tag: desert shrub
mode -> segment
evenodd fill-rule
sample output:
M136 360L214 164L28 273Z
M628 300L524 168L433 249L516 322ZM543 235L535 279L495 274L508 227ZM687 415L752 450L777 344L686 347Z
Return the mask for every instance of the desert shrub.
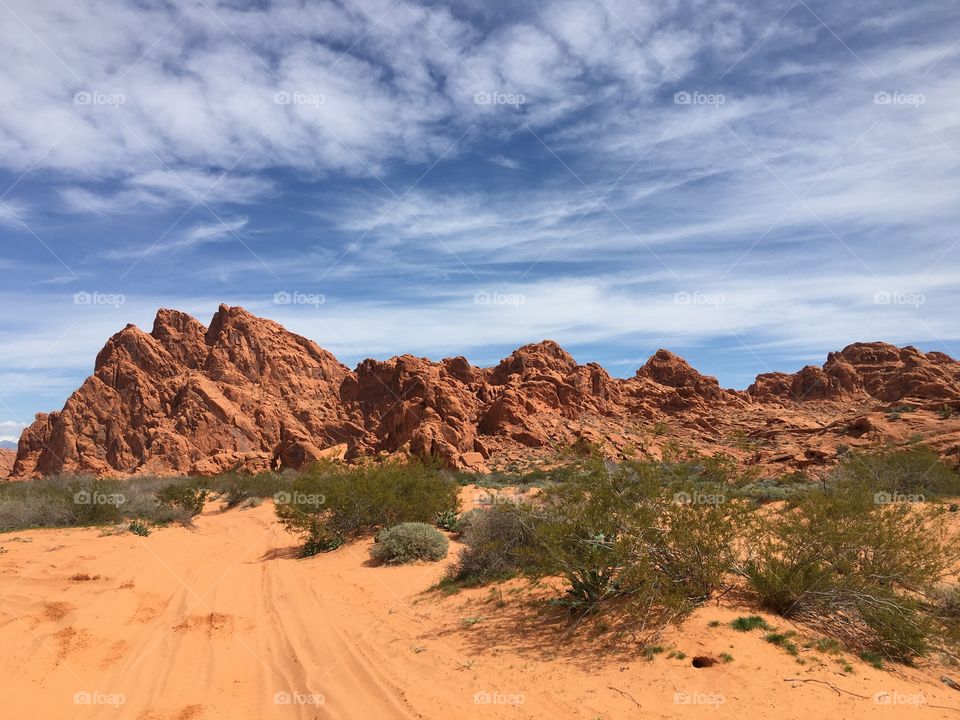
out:
M307 536L307 541L318 547L339 544L347 538L404 522L433 522L438 514L449 510L456 511L458 500L458 484L437 466L411 459L404 462L388 462L357 466L351 466L329 463L319 463L301 473L294 481L290 490L276 506L277 516L289 529Z
M149 536L152 533L149 527L143 520L134 520L128 525L128 530L134 534L143 537Z
M949 535L941 513L917 503L877 502L873 488L848 467L841 466L828 485L799 497L791 508L761 521L751 556L743 566L743 573L764 607L785 616L806 619L850 644L879 653L888 659L905 661L926 652L936 624L922 599L946 576L960 557L957 540ZM881 468L911 467L913 459L891 462L885 460Z
M122 482L110 479L103 479L81 476L50 476L44 478L13 483L0 484L0 531L5 531L35 527L73 526L115 524L123 517L129 494Z
M406 522L381 531L377 534L377 541L370 549L371 556L375 561L388 564L404 564L420 560L438 561L447 556L449 544L447 538L432 526L421 522Z
M476 520L484 516L486 510L479 508L474 508L458 515L457 521L453 531L458 534L462 538Z
M559 575L567 584L566 603L575 609L592 610L609 600L622 599L642 613L645 626L682 617L721 585L734 560L732 545L741 512L726 499L719 484L705 482L702 470L692 475L687 469L661 464L626 462L615 467L595 457L583 466L583 470L566 481L546 487L532 512L535 543L528 562L541 575Z
M187 484L175 483L166 486L159 490L156 495L157 502L160 507L183 513L189 518L199 515L202 511L209 490L192 487Z
M437 513L435 521L436 526L444 530L452 532L457 532L459 527L459 515L455 509L449 508Z
M225 510L239 507L252 498L258 498L263 499L275 496L279 493L291 490L296 474L291 472L264 471L256 474L233 472L229 472L203 480L203 485L212 490L221 493L224 501L220 507Z
M782 501L790 501L799 495L811 489L814 485L808 478L799 474L788 474L782 477L759 479L735 486L729 491L732 497L747 499L759 504Z
M896 499L902 496L924 499L960 495L960 476L942 461L937 453L924 445L918 444L903 448L886 447L868 452L851 451L845 455L833 474L834 481L846 485L859 485L871 489L873 493L882 498Z
M462 516L461 523L463 530L461 540L465 545L449 574L450 579L459 581L484 582L508 577L520 571L533 546L534 532L529 519L529 510L526 506L503 503L498 503L486 510L478 509L472 510Z

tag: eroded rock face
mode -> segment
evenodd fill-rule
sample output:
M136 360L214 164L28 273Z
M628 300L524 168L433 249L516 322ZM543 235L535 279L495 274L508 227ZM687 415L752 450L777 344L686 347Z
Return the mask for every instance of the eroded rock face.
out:
M290 333L272 321L254 317L241 308L221 306L208 328L181 312L161 309L150 334L130 325L109 339L97 357L94 373L68 400L62 411L39 417L21 436L14 474L18 476L61 472L124 473L157 473L218 472L231 467L268 468L282 438L308 438L320 448L344 442L359 435L362 424L339 399L340 386L352 373L309 340Z
M797 401L816 400L839 400L866 396L885 402L893 402L910 398L917 400L957 400L960 396L960 363L940 352L923 353L910 346L900 348L884 343L855 343L838 352L830 353L824 367L806 366L795 374L769 373L760 375L747 391L753 398L763 401L780 399Z
M60 411L42 414L22 434L12 475L21 477L62 472L212 474L235 468L247 470L301 466L321 458L409 452L435 456L454 467L484 469L495 459L545 452L558 444L586 440L622 450L639 445L654 456L660 445L648 437L647 423L667 424L674 434L708 450L722 447L730 433L752 432L756 441L780 447L739 453L744 461L804 465L830 453L809 441L847 412L855 432L872 405L901 401L960 404L960 364L945 355L877 343L857 343L829 356L823 367L807 366L798 372L761 374L746 392L727 390L671 352L661 349L629 379L613 378L596 363L581 365L551 340L521 347L493 368L475 368L462 356L435 362L405 354L385 361L365 360L352 372L315 343L240 308L221 305L208 327L180 311L160 309L150 334L130 325L111 337L96 358L93 374L74 392ZM859 435L879 438L904 431L876 420Z
M4 480L8 478L12 471L16 456L16 452L9 449L0 448L0 480Z

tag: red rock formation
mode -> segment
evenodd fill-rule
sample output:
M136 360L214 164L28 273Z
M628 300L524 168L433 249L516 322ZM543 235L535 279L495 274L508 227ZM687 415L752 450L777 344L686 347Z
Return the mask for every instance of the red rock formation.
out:
M830 353L824 367L806 366L795 374L769 373L760 375L747 391L753 397L760 400L784 399L797 401L812 400L836 400L858 396L867 396L885 402L892 402L911 398L915 400L960 400L960 364L943 353L933 352L925 354L910 346L900 348L884 343L855 343L836 353Z
M10 449L0 448L0 480L8 479L12 471L16 456L16 451Z
M150 334L130 325L109 339L97 357L93 373L57 412L39 416L22 434L13 471L15 477L63 472L211 474L234 468L298 467L321 458L404 452L435 455L451 466L476 469L549 453L558 445L583 439L603 445L612 453L640 450L656 457L662 432L644 425L653 421L670 428L670 435L704 451L728 451L746 463L801 468L831 458L843 432L863 442L902 437L918 429L907 425L891 426L876 409L878 404L909 400L935 408L939 402L960 406L960 364L945 355L875 343L853 345L830 355L822 368L809 366L793 374L765 373L745 392L726 390L672 353L661 349L629 379L616 379L596 364L580 365L552 340L524 346L492 368L475 368L462 356L437 362L406 355L385 361L365 360L352 372L316 344L239 308L221 305L208 327L182 312L160 309ZM934 424L932 408L927 419L944 453L959 452L947 424Z

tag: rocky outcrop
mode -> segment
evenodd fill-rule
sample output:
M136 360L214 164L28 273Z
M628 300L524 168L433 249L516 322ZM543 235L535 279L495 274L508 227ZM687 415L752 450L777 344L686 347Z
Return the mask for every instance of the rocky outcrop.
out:
M8 478L12 472L16 456L16 452L10 449L0 448L0 480L4 480Z
M208 327L178 310L159 310L150 334L130 324L109 339L96 358L93 374L72 394L61 410L41 415L22 433L12 474L17 477L66 472L106 474L157 473L213 474L231 469L297 468L325 457L353 459L366 454L410 453L435 456L454 468L483 469L501 459L544 452L582 439L625 452L638 446L655 456L663 427L699 446L722 446L733 435L732 452L739 452L754 442L771 443L771 438L806 437L843 425L836 419L849 410L863 416L871 404L911 400L930 404L960 402L960 364L945 355L877 343L857 343L829 356L823 367L808 366L796 373L766 373L745 391L727 390L668 350L658 350L630 379L613 378L596 363L582 365L552 340L523 346L492 368L476 368L461 356L435 362L405 354L385 361L365 360L352 372L315 343L238 307L220 306ZM823 448L788 449L774 456L799 466L825 454ZM858 436L876 438L896 432L876 420ZM762 462L766 451L756 451L746 460Z
M894 402L907 399L948 401L960 399L960 363L940 352L923 353L911 346L900 348L884 343L856 343L829 355L823 367L807 366L795 374L771 373L759 375L746 392L754 398L763 401L779 399L796 401L817 400L838 400L865 396L885 402Z

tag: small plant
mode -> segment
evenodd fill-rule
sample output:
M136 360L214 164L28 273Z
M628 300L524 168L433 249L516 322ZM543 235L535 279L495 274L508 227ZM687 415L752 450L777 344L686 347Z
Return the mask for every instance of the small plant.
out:
M84 573L76 573L69 578L70 581L75 582L85 582L94 581L100 579L100 575L91 576L90 574Z
M730 663L734 660L733 656L726 652L722 652L719 656L723 663Z
M132 533L138 536L145 537L151 535L151 528L143 521L138 519L131 522L128 527L128 530Z
M795 634L792 632L781 633L773 632L768 634L763 638L768 642L782 648L791 655L796 656L799 654L799 648L791 639Z
M668 426L667 421L661 420L655 423L652 429L653 436L662 436L666 434L668 430Z
M754 616L742 617L737 618L730 623L733 629L742 632L748 632L756 629L773 630L761 616Z
M718 620L713 620L708 623L708 627L714 628L719 627L722 623Z
M939 418L943 420L947 420L951 418L953 414L953 408L947 405L943 405L938 411Z
M652 660L655 656L664 652L664 647L657 645L653 645L651 646L647 646L643 649L642 653L644 657L648 660Z
M436 561L447 557L449 544L448 539L432 526L419 522L409 522L400 524L382 531L377 535L377 541L370 549L370 555L375 561L388 564L403 564L421 560Z
M877 669L883 669L884 663L881 655L872 651L864 651L859 654L860 659L866 662Z
M471 627L478 624L485 619L481 616L472 616L472 617L463 618L462 622L465 627Z
M435 523L438 528L451 532L459 532L459 526L460 524L459 515L455 509L446 509L436 513L436 518Z
M833 638L824 637L816 639L810 646L819 652L832 655L841 653L844 647L840 642Z

